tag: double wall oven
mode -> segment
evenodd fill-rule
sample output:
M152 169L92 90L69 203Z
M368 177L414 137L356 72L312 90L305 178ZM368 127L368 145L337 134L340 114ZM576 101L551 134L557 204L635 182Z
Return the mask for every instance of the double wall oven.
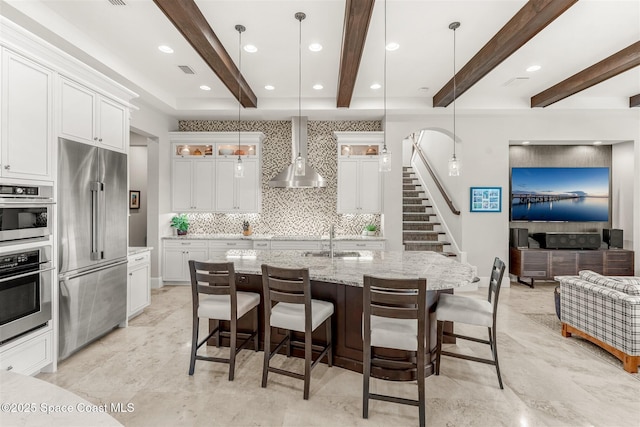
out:
M53 271L51 235L53 222L53 188L49 186L0 185L0 344L4 343L45 325L51 320L52 281Z

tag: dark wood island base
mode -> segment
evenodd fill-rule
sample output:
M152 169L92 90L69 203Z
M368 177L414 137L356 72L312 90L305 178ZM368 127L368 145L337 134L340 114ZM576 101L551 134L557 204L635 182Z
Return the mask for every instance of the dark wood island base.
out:
M313 298L329 301L333 303L335 309L332 324L332 331L334 346L334 365L349 370L362 373L362 339L363 287L311 280L311 286ZM415 370L393 369L393 361L414 359L411 352L397 350L385 349L374 354L390 360L389 367L372 369L372 376L386 380L403 381L409 381L417 379ZM426 339L426 348L430 349L426 357L426 376L432 375L434 371L436 335L435 307L440 293L453 293L452 288L443 290L428 290L427 295L427 307L428 311L427 328L429 333ZM237 274L237 290L256 292L261 294L261 303L259 307L259 350L264 350L264 316L262 284L262 279L261 275L245 274ZM283 339L285 331L280 329L274 329L272 333L273 343ZM242 319L238 324L239 330L251 329L250 320ZM324 331L320 330L313 334L314 341L323 342L324 338ZM304 358L304 353L302 349L292 348L292 354L297 357ZM210 320L210 330L215 329L217 321ZM221 345L226 346L230 345L228 339L222 338ZM445 329L453 332L453 324L445 325ZM222 328L228 330L228 322L222 322ZM207 344L217 345L213 337ZM251 343L247 348L253 348Z

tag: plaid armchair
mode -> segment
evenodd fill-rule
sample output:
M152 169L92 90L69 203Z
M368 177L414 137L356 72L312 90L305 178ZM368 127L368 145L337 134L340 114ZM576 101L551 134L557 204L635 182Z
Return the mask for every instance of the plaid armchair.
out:
M595 343L621 360L626 371L636 373L640 364L640 277L620 277L604 276L588 270L579 271L579 276L558 276L554 279L560 282L560 297L562 330L563 336L568 337L574 334Z

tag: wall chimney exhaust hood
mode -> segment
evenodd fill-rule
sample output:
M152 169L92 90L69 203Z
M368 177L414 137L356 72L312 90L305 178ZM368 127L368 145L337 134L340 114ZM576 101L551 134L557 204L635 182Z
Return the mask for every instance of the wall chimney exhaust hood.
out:
M292 117L292 163L286 168L269 181L269 186L276 188L315 188L326 187L326 180L317 173L307 162L307 146L308 142L307 129L308 117ZM295 176L295 160L299 152L305 162L305 174L301 176ZM299 136L299 145L297 142Z

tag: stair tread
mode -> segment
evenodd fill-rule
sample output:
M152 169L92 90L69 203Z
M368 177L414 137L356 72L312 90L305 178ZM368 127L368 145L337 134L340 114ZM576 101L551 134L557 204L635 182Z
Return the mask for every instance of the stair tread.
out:
M402 242L404 243L402 244L408 244L429 245L448 245L452 244L450 242L442 241L438 241L418 240L406 240Z
M446 234L446 233L442 231L432 230L403 230L403 233L416 233L433 234L437 234L442 235Z
M436 225L440 225L442 224L438 222L420 221L403 221L404 224L423 224Z

